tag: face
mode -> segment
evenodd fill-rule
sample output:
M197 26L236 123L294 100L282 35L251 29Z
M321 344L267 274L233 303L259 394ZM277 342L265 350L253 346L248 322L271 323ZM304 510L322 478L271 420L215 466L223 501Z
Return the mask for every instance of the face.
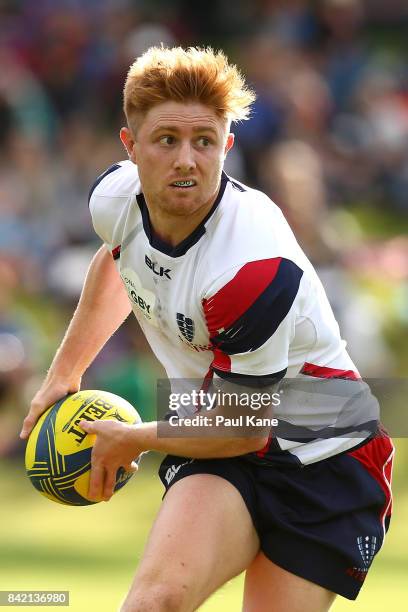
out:
M152 217L204 217L214 202L218 192L224 160L227 153L233 144L233 135L228 133L226 121L216 115L212 108L194 102L182 103L167 101L151 108L143 118L137 128L137 133L133 135L129 129L121 128L121 139L127 149L130 159L137 165L144 195Z

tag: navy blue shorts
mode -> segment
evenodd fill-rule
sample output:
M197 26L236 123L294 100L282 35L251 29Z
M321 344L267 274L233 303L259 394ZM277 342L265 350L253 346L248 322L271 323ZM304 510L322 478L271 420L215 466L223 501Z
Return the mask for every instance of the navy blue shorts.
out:
M387 435L380 434L352 450L307 466L264 465L249 461L244 457L221 459L190 459L168 455L159 467L159 475L167 491L176 482L189 475L205 473L223 477L237 488L245 501L260 539L261 550L273 562L288 571L349 599L356 599L374 557L382 545L390 521L392 501L390 486L393 452L393 444Z

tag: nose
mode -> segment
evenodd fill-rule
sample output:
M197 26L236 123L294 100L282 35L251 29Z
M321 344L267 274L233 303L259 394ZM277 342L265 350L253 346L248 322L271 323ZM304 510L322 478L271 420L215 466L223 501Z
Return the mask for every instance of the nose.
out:
M175 170L180 171L184 173L188 173L195 169L196 165L194 154L194 150L190 142L181 142L177 150L174 166Z

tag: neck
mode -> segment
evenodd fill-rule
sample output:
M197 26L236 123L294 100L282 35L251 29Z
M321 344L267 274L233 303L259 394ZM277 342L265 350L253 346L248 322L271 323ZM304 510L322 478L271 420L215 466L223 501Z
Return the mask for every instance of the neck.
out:
M220 187L218 187L217 191L210 200L195 211L191 213L185 213L175 214L159 206L151 205L145 196L146 203L149 213L151 228L155 235L168 244L175 247L194 232L194 231L202 222L211 210L217 198Z
M187 217L170 215L166 213L159 213L150 209L148 205L151 228L155 235L165 242L174 247L178 245L194 231L201 223L211 209L213 203Z

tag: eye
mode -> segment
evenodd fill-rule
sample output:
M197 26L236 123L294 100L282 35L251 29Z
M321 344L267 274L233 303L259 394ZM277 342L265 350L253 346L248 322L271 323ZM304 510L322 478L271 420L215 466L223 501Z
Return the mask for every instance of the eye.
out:
M169 146L170 145L174 144L175 140L174 136L168 135L163 135L165 136L161 136L159 140L160 144L167 145Z
M208 137L204 136L200 136L198 140L198 143L200 146L207 147L210 145L210 140Z

